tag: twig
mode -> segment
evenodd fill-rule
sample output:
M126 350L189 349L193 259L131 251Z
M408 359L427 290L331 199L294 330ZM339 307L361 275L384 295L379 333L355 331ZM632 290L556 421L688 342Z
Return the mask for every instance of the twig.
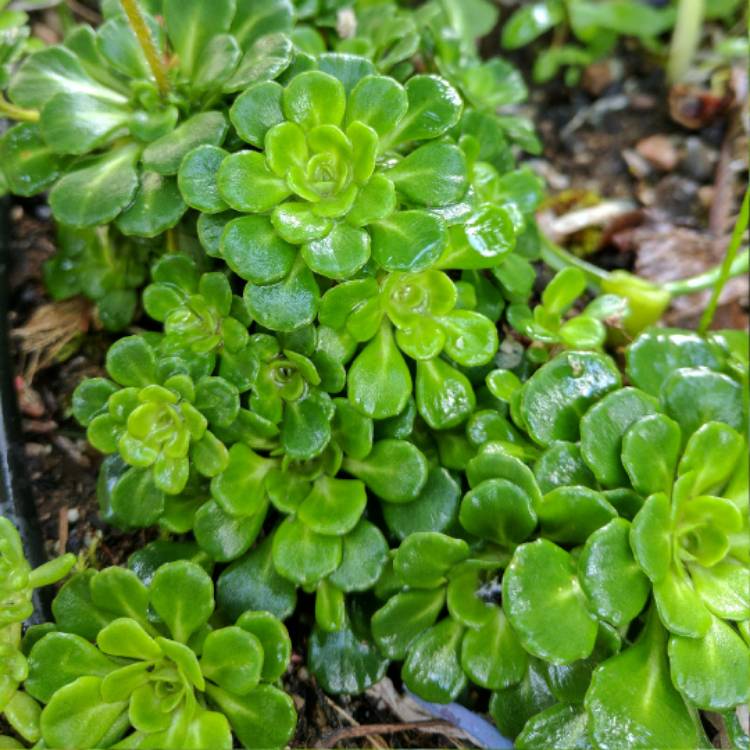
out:
M352 726L362 726L348 712L329 697L323 693L325 700L337 715ZM388 744L375 735L367 735L367 738L372 746L383 750L387 750Z
M712 202L709 214L709 230L715 238L723 237L727 229L733 200L734 175L731 168L732 156L732 147L738 135L740 121L739 112L735 108L731 114L728 127L721 148L716 169Z
M80 452L72 441L68 438L59 434L51 436L51 442L72 461L81 468L86 469L90 468L91 464L88 458Z
M631 213L637 208L632 201L622 200L612 200L603 202L593 206L569 212L553 219L549 223L548 234L554 241L558 242L563 238L592 226L604 226L614 219Z
M393 734L408 731L412 731L450 735L455 732L456 728L448 722L441 720L428 720L417 722L372 724L348 727L337 730L322 737L314 747L319 748L332 748L339 742L344 740L364 737L370 735L376 735Z
M58 512L58 554L62 555L65 554L69 535L69 529L68 510L67 506L62 506Z
M162 98L166 98L170 90L170 86L163 59L160 57L149 28L142 13L137 0L120 0L131 27L144 53L155 79Z

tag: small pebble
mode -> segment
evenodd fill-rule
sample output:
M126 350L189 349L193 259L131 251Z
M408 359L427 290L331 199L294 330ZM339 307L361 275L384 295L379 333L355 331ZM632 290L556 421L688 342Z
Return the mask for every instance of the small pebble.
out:
M703 183L711 180L715 172L718 155L717 151L713 148L706 145L700 137L695 136L691 136L685 139L685 154L681 163L681 169L686 175L699 182Z
M31 442L26 442L24 448L25 455L30 458L35 458L48 455L52 452L52 446L49 444L42 444Z
M633 149L623 149L622 156L627 165L629 172L638 179L643 179L651 175L653 171L649 161Z
M679 160L679 155L672 141L668 136L660 134L656 134L647 137L638 142L635 147L636 152L645 159L653 166L661 171L668 172L672 171L676 166Z

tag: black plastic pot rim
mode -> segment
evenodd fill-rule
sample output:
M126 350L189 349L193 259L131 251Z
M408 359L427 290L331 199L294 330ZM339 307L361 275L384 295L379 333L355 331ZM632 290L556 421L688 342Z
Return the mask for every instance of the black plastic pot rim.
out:
M47 560L36 508L29 481L25 471L25 457L20 418L14 381L14 368L9 335L9 304L10 290L9 277L12 260L10 251L9 204L6 198L0 201L0 514L10 519L19 531L26 556L32 567L37 567ZM49 619L51 592L49 588L35 590L33 623Z

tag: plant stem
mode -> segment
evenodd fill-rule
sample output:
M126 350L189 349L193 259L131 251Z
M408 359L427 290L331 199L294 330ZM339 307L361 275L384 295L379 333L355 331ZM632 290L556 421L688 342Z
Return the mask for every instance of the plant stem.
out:
M699 44L704 13L704 0L680 0L678 7L676 22L671 41L667 73L669 81L674 83L684 76L690 65Z
M698 275L691 277L661 284L660 288L664 289L673 297L687 295L706 290L714 286L722 278L721 286L729 279L748 272L750 265L750 255L747 247L738 254L739 245L747 225L747 211L738 221L724 263ZM572 254L543 236L542 240L541 259L556 272L572 265L583 271L592 287L598 288L606 280L610 278L610 273ZM742 209L747 209L747 195Z
M665 283L663 287L674 297L692 294L703 291L712 287L717 283L722 271L722 266L716 266L696 276ZM747 247L734 260L730 265L727 279L747 273L750 266L750 255Z
M140 44L155 79L162 98L166 97L170 91L170 87L163 59L160 56L140 8L136 0L120 0L131 27Z
M578 268L585 274L589 282L597 286L608 277L608 272L574 255L544 236L542 237L541 256L543 261L554 270L558 271L571 266Z
M9 102L0 93L0 115L12 120L23 122L38 122L40 118L40 113L36 110L32 110L19 107Z
M738 218L734 228L726 254L713 287L712 295L700 321L699 332L704 334L708 329L716 311L721 293L727 281L731 277L735 260L744 261L744 272L748 271L748 250L738 257L739 248L748 226L748 221L750 214L750 187L745 194Z

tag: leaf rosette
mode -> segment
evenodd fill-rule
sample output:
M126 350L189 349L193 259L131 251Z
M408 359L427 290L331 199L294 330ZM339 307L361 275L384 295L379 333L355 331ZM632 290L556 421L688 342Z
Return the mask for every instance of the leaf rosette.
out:
M120 482L141 493L164 493L176 495L186 487L191 465L201 476L214 477L226 467L228 456L226 446L208 429L210 425L230 425L239 411L239 395L237 389L222 378L205 375L194 380L184 362L173 358L157 364L156 351L140 336L130 336L119 340L109 349L106 368L114 381L96 377L81 383L74 394L74 412L78 420L87 427L87 438L97 449L107 454L117 453L135 470L124 475Z
M159 348L163 353L186 351L199 355L212 354L218 356L218 374L243 392L249 389L257 373L257 361L249 346L249 327L251 323L241 299L233 294L227 276L220 272L199 273L196 264L186 256L169 255L160 259L152 268L152 283L143 290L143 302L146 312L154 319L163 323L165 335Z
M512 554L502 579L504 612L525 650L534 658L521 682L497 692L491 708L501 728L514 735L522 729L502 704L519 705L527 723L517 741L523 747L541 747L567 732L591 732L598 742L621 742L633 731L643 734L642 744L665 742L672 732L697 746L702 735L695 723L695 708L727 712L747 699L747 532L748 528L746 442L740 431L748 420L737 379L745 378L746 343L731 344L721 331L707 339L683 331L662 330L643 333L627 351L627 371L633 386L621 387L602 354L566 352L558 355L522 385L509 371L496 371L487 376L491 392L510 405L512 419L542 450L510 433L499 442L485 441L465 468L471 488L461 503L460 520L466 531ZM646 701L638 691L612 691L610 673L625 675L621 670L639 670L658 686L659 698ZM622 644L617 634L645 615L647 623L634 645ZM668 710L676 717L672 726L660 718ZM533 462L533 472L514 456Z
M375 278L353 280L334 287L325 294L321 304L320 322L336 330L342 330L366 345L350 364L348 378L348 393L350 401L365 414L376 419L391 418L402 412L412 391L412 377L401 352L417 360L416 387L417 406L422 417L433 429L445 429L462 423L469 417L477 401L470 382L462 372L439 355L444 354L461 367L475 367L488 364L497 349L497 332L494 322L478 311L458 307L458 288L445 272L431 269L415 273L393 272L384 277L379 285Z
M223 110L223 98L257 81L274 78L285 70L292 60L292 43L286 35L293 23L293 8L287 0L268 2L220 0L209 7L198 0L166 0L156 9L165 21L163 28L152 15L143 13L139 37L148 37L152 55L145 55L143 41L133 32L120 3L104 3L105 21L96 31L88 26L76 26L62 43L33 53L24 60L10 82L7 95L13 104L38 112L38 122L17 124L3 137L0 150L8 186L19 195L32 195L49 189L52 212L61 223L82 228L116 221L118 228L126 234L151 238L176 225L188 208L179 191L176 178L183 156L200 145L221 146L230 127Z
M40 708L33 698L18 688L28 676L28 662L22 650L22 627L24 622L33 612L32 595L35 589L55 583L67 575L75 563L75 556L69 553L48 562L33 570L25 558L19 533L9 519L0 516L0 714L20 736L32 744L40 740L39 723Z
M232 748L234 733L243 747L284 747L296 726L296 713L291 698L275 685L286 670L292 649L286 628L268 612L244 612L232 626L214 628L208 623L215 607L212 578L196 563L180 560L163 564L151 573L146 585L130 570L114 567L98 572L88 571L72 579L55 600L56 630L39 638L31 648L26 691L44 704L40 719L42 739L51 747L108 747L118 743L139 746L146 744L165 748L202 747Z
M224 206L249 215L225 221L219 251L234 272L248 281L244 298L253 317L265 327L286 332L315 319L320 291L315 275L337 280L349 279L367 266L387 270L423 270L435 262L446 244L446 222L432 210L457 203L467 190L467 172L462 150L442 137L460 117L462 100L445 80L431 75L415 76L404 86L389 77L376 75L369 61L349 55L321 55L318 69L294 75L285 85L268 81L249 87L233 104L229 114L239 136L256 149L237 152L206 163L202 170L189 170L198 153L187 156L180 182L188 203L201 194L202 186L213 177Z
M372 630L375 641L387 657L404 661L402 676L406 685L424 699L444 703L454 701L470 680L485 688L500 689L519 682L525 673L528 657L499 604L501 570L508 557L489 553L474 553L465 541L434 532L416 532L404 540L393 558L393 583L385 604L373 615Z

